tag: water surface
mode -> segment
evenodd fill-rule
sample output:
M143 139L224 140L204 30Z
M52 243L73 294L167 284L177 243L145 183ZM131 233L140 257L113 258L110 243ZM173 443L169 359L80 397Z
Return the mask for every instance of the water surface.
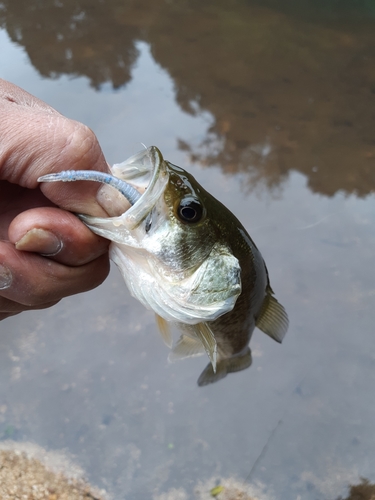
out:
M290 329L281 347L257 330L251 341L253 367L208 387L198 388L195 381L206 364L205 357L168 365L168 352L157 331L152 314L131 298L115 268L102 286L91 292L66 299L50 310L25 313L1 322L0 351L0 437L33 442L49 449L69 451L86 470L91 481L119 498L157 499L175 487L192 499L195 484L233 476L263 487L265 499L335 499L362 475L375 482L374 320L375 282L374 259L375 191L375 46L374 13L370 3L357 2L354 12L349 4L298 2L205 1L57 1L0 1L1 76L25 88L66 115L90 126L96 132L109 163L120 161L142 148L141 143L157 145L169 160L192 172L203 186L230 208L246 227L267 261L273 288L290 315Z

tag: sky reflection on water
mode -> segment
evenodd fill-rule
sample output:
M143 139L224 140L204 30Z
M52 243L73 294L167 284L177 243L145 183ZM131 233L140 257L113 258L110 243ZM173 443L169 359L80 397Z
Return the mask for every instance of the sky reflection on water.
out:
M374 481L375 448L373 383L375 370L373 343L375 276L373 261L375 216L374 177L374 30L370 22L335 21L313 22L250 3L236 2L231 10L222 3L154 2L61 2L60 18L39 1L40 12L30 13L22 1L3 4L1 22L13 39L1 30L2 75L68 115L89 125L97 135L109 162L119 162L140 149L140 142L157 145L169 160L187 169L240 219L260 249L268 265L273 288L290 315L290 329L281 347L256 330L251 341L253 367L207 388L197 389L195 380L207 362L202 358L168 365L167 350L158 336L152 314L131 298L115 268L104 285L91 292L65 300L48 311L30 312L1 323L0 350L0 435L31 441L52 449L68 449L88 472L91 481L113 492L116 498L156 498L172 488L181 488L189 495L198 481L231 476L263 484L265 498L290 499L336 498L362 475ZM83 10L88 17L78 17L75 30L69 22ZM65 37L59 42L59 29Z

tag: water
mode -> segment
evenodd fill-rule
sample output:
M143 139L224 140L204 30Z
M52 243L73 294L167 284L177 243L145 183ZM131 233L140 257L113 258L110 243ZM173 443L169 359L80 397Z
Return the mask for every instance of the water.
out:
M91 482L110 491L117 498L157 499L175 487L192 499L196 484L232 477L262 486L265 499L335 499L363 476L375 482L375 402L372 396L375 376L375 357L373 349L375 278L373 260L375 237L375 162L374 119L375 83L374 20L370 3L358 2L354 11L346 5L285 2L250 2L138 1L26 2L16 0L0 2L1 77L16 83L70 117L83 122L94 130L110 163L119 162L142 148L141 143L157 145L169 160L187 169L240 219L258 245L268 265L273 288L290 315L290 329L281 347L257 330L251 341L253 367L206 388L198 388L195 382L206 363L204 357L168 365L168 351L159 338L152 314L131 298L115 268L102 286L88 293L65 299L52 309L22 314L1 322L0 351L0 437L33 442L52 450L67 450L84 467Z

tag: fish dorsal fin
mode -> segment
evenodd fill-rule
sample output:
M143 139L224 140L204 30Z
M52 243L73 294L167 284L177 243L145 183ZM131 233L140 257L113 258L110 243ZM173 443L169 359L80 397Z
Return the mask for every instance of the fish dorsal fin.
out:
M173 340L171 330L168 322L163 318L157 314L156 315L156 322L160 333L164 343L170 348L172 347Z
M168 360L172 362L178 360L201 355L205 353L205 349L201 341L188 335L182 334L179 339L176 343L168 357Z
M216 340L212 331L208 324L206 322L202 322L195 325L193 325L192 329L198 338L202 343L205 350L211 362L214 373L216 373L217 349L217 345Z
M268 335L277 342L281 343L288 329L289 322L287 314L283 306L269 293L267 293L262 305L260 313L256 321L256 326L262 331Z

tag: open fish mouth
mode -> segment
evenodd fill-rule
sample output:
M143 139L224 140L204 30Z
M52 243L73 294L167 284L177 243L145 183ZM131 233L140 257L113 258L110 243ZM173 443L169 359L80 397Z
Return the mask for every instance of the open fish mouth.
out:
M122 226L129 230L136 228L147 216L163 193L168 182L169 177L165 161L159 149L154 145L126 159L123 163L112 165L111 174L95 171L64 171L45 175L38 178L38 182L70 182L82 180L100 182L110 185L118 190L131 203L131 208L118 217L110 217L105 219L106 225L110 224L114 227ZM79 213L79 218L85 222L90 227L91 223L100 224L100 218L93 217ZM115 231L111 240L121 243L123 239L117 240Z
M137 201L121 216L122 224L130 230L134 229L137 226L146 218L162 195L169 180L169 175L167 170L165 161L159 149L154 146L152 146L131 157L119 164L114 164L111 170L114 177L130 183L133 186L140 191L144 190Z

